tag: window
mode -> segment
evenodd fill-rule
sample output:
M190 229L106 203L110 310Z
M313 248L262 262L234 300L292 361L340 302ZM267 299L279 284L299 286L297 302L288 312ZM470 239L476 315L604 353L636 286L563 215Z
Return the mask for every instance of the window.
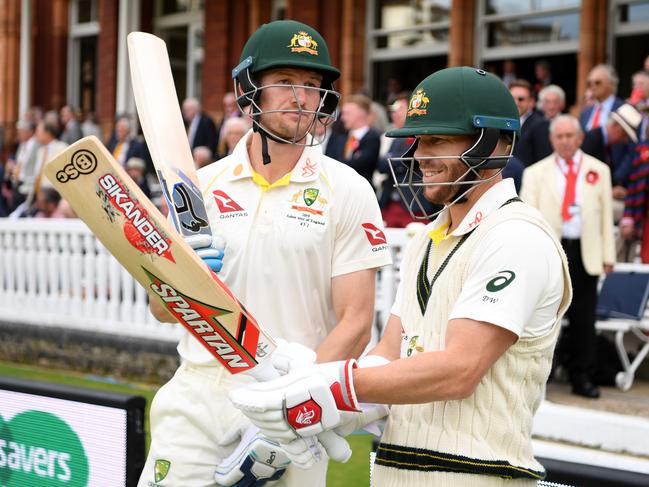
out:
M201 94L204 32L204 0L158 0L156 4L156 15L154 22L156 34L165 40L169 52L170 62L176 88L180 101L188 97L200 98Z
M431 72L446 66L449 36L451 0L378 0L369 4L368 21L368 42L366 71L371 81L370 88L372 95L375 99L387 102L395 90L410 90L423 77L418 74Z
M68 48L67 103L86 113L94 111L96 107L96 96L97 38L99 31L97 0L73 0L70 4L69 16L70 20L70 32Z

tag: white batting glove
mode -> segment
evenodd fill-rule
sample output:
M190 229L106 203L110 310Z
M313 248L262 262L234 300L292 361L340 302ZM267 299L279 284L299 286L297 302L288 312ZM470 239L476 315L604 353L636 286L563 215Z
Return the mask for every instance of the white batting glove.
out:
M342 423L342 413L356 413L360 411L353 387L352 370L356 365L356 360L351 360L321 364L295 371L277 379L260 383L256 383L230 392L230 399L252 422L260 428L264 435L281 443L287 443L299 437L309 437L337 427Z
M271 355L270 359L273 366L280 375L285 375L292 371L298 370L304 367L308 367L315 363L316 357L316 352L305 346L295 342L289 342L279 338L274 340L276 341L277 347Z
M221 270L223 263L224 252L226 244L224 238L220 236L201 235L199 234L185 237L186 242L208 266L215 274Z
M232 454L225 459L218 465L214 474L214 480L221 486L252 487L262 487L266 482L278 480L284 473L291 462L288 455L279 444L262 436L258 428L251 425L242 436L239 444Z

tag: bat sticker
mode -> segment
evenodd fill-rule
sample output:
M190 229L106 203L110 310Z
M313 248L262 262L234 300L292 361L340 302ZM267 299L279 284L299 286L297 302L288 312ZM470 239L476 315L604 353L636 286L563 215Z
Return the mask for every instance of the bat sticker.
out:
M170 251L171 242L169 238L151 222L147 211L142 206L117 179L113 174L108 173L99 178L100 187L104 190L110 204L122 214L127 219L124 223L124 233L129 242L136 248L144 253L155 253L166 258L172 262L176 262Z
M90 174L97 168L97 157L90 151L86 149L80 149L73 154L69 163L56 173L56 178L59 182L64 183L76 179L83 174Z

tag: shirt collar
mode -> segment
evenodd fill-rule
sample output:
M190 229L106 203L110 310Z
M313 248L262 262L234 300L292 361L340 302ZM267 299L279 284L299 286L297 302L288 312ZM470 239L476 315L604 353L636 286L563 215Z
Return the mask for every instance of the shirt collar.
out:
M574 165L575 163L578 170L581 165L581 162L583 153L579 148L573 155L572 159ZM566 173L568 169L568 165L566 159L562 158L557 154L555 154L558 164L562 172Z
M322 164L322 149L320 145L305 146L301 155L293 169L290 173L290 182L306 182L316 180L319 176ZM226 177L231 181L247 178L253 178L259 185L260 179L260 175L255 173L251 165L249 157L247 144L250 137L252 137L253 132L251 128L238 143L229 157L231 158L230 166L227 170ZM269 186L272 188L275 184Z
M352 130L350 134L352 136L357 140L360 141L366 134L369 130L369 126L365 126L360 128Z
M475 229L484 218L499 208L510 199L517 197L513 179L508 178L499 182L487 190L473 206L450 236L461 236L466 234ZM433 222L428 234L435 244L447 237L446 231L450 225L450 211L446 207Z

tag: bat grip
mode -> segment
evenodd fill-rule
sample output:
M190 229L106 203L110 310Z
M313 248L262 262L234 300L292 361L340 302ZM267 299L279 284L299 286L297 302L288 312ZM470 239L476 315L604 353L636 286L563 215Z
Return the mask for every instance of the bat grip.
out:
M348 461L352 454L351 448L345 439L337 434L333 431L324 431L316 436L325 449L330 458L338 462L344 463ZM280 377L279 373L272 365L271 360L265 360L249 371L250 375L254 377L257 381L262 382L272 380ZM321 452L313 450L315 455L319 455Z

